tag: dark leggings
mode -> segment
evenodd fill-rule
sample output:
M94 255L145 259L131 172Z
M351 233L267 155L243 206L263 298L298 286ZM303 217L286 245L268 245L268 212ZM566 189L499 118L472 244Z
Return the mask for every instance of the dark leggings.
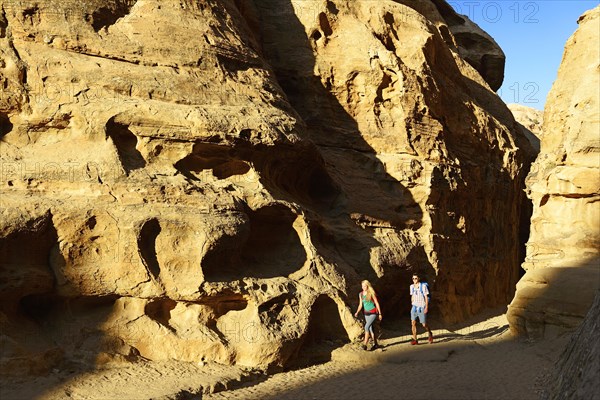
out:
M377 317L377 314L365 314L365 322L366 320L365 327L365 332L370 332L373 337L374 337L373 327L372 326L375 321Z

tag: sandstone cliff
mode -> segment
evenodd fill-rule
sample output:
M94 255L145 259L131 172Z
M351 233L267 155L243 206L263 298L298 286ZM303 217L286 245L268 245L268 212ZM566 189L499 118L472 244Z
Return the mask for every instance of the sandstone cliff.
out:
M416 269L426 275L435 291L435 313L444 321L458 321L488 306L508 303L520 271L518 240L523 181L532 152L518 124L478 71L461 56L465 48L439 10L440 1L359 1L101 0L4 1L0 9L0 78L2 82L0 158L2 165L0 230L3 373L41 372L65 357L88 363L172 359L263 367L293 365L299 353L312 363L327 356L327 350L360 335L361 325L352 315L361 278L371 279L379 292L387 319L407 313L409 276Z
M509 309L509 317L513 331L536 338L555 335L578 326L588 309L598 288L600 276L599 254L600 242L600 133L598 88L600 84L599 59L599 34L598 30L600 6L580 16L578 29L567 43L557 79L548 97L544 115L540 153L527 179L528 192L534 207L531 223L531 233L527 246L527 257L523 265L526 273L517 286L517 291Z

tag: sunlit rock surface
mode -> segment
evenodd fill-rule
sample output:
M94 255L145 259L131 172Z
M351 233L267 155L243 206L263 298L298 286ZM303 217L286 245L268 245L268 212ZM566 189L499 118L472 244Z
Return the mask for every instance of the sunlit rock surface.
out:
M600 135L598 88L600 84L599 7L580 16L578 29L567 43L557 79L549 93L544 115L540 153L527 179L528 192L534 207L531 223L531 235L527 244L527 257L523 265L526 273L517 286L517 293L509 308L509 320L513 331L535 338L557 335L566 330L572 330L580 324L591 304L600 282Z
M6 374L44 372L64 357L99 364L153 360L209 361L255 367L282 367L325 360L331 349L357 337L363 328L353 315L361 279L370 279L378 290L387 318L394 319L409 312L408 285L412 271L422 271L435 293L434 311L443 322L461 321L486 307L505 304L512 298L519 275L519 239L525 174L533 152L520 126L480 73L460 55L470 48L452 33L451 25L431 1L201 1L111 0L4 1L0 13L1 222L0 226L2 350L1 369Z
M543 135L542 127L543 125L543 116L544 112L536 109L518 104L507 104L508 107L512 113L516 121L522 125L526 130L526 136L534 149L536 150L536 156L539 152L540 146L540 139Z

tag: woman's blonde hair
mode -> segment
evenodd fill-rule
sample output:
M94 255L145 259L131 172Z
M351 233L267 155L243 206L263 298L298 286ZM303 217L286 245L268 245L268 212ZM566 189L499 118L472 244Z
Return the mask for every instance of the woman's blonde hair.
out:
M376 296L375 291L371 284L368 280L363 280L361 283L361 285L366 285L367 287L365 299L368 301L372 301L375 296Z

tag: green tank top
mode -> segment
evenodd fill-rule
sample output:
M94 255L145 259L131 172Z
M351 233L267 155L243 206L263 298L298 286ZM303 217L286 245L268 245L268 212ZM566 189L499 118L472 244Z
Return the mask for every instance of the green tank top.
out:
M370 311L374 309L375 309L375 305L373 301L371 300L367 300L366 297L366 293L363 292L361 293L364 311Z

